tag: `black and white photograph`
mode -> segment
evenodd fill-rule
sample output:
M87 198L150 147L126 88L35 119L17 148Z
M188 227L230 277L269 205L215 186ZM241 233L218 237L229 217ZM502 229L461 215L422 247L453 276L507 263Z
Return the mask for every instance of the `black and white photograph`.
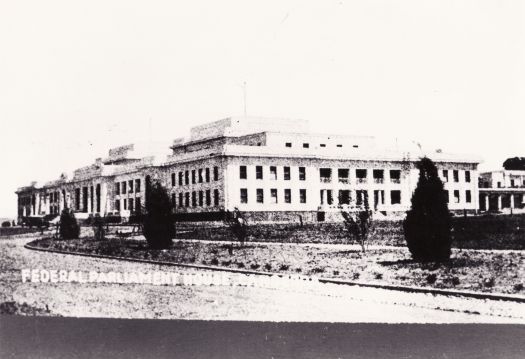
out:
M0 191L0 345L3 357L169 357L170 347L181 357L332 357L523 358L525 325L525 4L520 1L383 1L128 1L49 1L7 1L0 4L0 144L3 164Z

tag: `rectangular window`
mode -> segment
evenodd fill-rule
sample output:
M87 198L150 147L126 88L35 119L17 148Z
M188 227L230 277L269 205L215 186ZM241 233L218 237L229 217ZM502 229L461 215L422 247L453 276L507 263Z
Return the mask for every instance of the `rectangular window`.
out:
M115 183L115 193L116 195L120 195L120 182L116 182L118 183Z
M303 148L309 148L309 143L303 143Z
M183 197L184 195L181 191L178 196L179 198L179 199L178 203L179 207L183 207L184 203L183 202Z
M471 203L472 199L471 196L471 192L470 190L466 190L465 197L466 203Z
M286 145L285 146L290 148L291 146L292 148L292 143L288 142L284 144Z
M391 204L401 204L401 191L399 190L394 190L390 192L391 196Z
M133 193L134 186L133 185L133 180L129 180L128 183L129 193Z
M187 192L185 194L185 207L189 207L190 205L190 194L191 193Z
M123 210L126 211L127 209L127 199L125 199L127 198L123 199Z
M191 193L192 199L192 206L195 207L197 206L197 195L196 191L192 191L192 195Z
M184 172L180 171L179 170L178 177L179 186L182 186L183 184L183 173Z
M381 184L383 183L384 177L384 170L382 170L374 169L373 172L374 183Z
M82 211L84 212L88 212L88 187L83 187L82 190L82 196L83 204Z
M186 170L185 173L185 185L189 185L189 170Z
M256 189L256 199L257 203L264 203L264 196L263 189Z
M285 166L283 169L283 172L284 180L289 180L291 179L290 172L290 167Z
M349 169L338 169L338 179L339 183L348 183L349 181Z
M214 168L214 181L218 181L219 177L219 169L216 165Z
M240 166L240 173L239 178L242 179L247 179L247 167L245 166Z
M306 198L307 200L306 193L306 189L300 189L299 191L300 203L306 203Z
M244 204L248 203L248 192L246 188L241 188L240 191L240 203L242 203Z
M343 147L342 144L338 144L335 146L339 148Z
M470 183L471 181L471 175L470 171L466 170L468 171L465 171L465 182Z
M443 174L444 182L448 182L448 170L443 170Z
M459 182L459 171L457 170L453 170L453 174L454 182Z
M191 171L192 184L196 184L196 171L194 170Z
M214 204L215 206L219 206L219 191L218 189L214 189Z
M306 174L305 167L299 167L299 180L304 181L306 178Z
M115 211L120 211L120 200L116 199L118 200L115 200Z
M338 199L340 205L349 204L350 204L350 190L339 190Z
M78 212L80 209L80 188L76 188L75 191L75 207Z
M136 193L140 193L141 191L141 180L139 179L135 179L135 191Z
M211 169L207 168L205 170L205 177L206 183L209 183L210 181L210 170Z
M367 191L365 190L357 190L356 193L356 205L359 206L363 206L367 200Z
M199 191L199 205L201 208L204 204L204 193L201 189L201 191Z
M171 185L173 188L176 184L176 177L175 173L172 173L171 176Z
M261 166L256 166L256 179L263 179L263 167Z
M401 181L401 171L399 170L390 170L390 179L391 183L394 183L399 184Z
M209 190L206 190L205 195L206 193L206 206L211 206L211 190L207 189Z
M277 180L277 167L275 166L270 166L270 180Z
M284 189L284 202L287 203L291 203L291 189Z
M127 190L127 185L125 184L127 184L125 181L121 183L121 190L122 194L126 194Z
M129 208L130 212L134 212L134 202L132 198L129 201Z
M332 190L328 190L326 191L327 193L327 204L332 206L333 202Z
M366 183L367 181L367 170L365 169L356 169L356 175L357 183Z
M270 190L271 198L271 203L274 204L278 203L277 193L277 189L272 189Z
M322 148L326 147L326 144L320 144L320 147L324 147Z
M203 183L203 169L199 169L198 172L198 181L199 183Z
M141 199L142 198L138 197L136 198L135 199L135 210L137 213L141 213L142 212L141 203Z
M320 181L326 183L331 182L332 171L331 168L320 168Z
M454 203L459 203L460 201L460 191L458 190L454 190Z

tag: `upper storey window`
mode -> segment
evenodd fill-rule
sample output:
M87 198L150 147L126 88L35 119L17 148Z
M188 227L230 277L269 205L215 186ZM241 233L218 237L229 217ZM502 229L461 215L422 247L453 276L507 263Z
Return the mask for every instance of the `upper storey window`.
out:
M285 142L285 146L291 148L292 147L292 143L291 142L287 142L286 144Z

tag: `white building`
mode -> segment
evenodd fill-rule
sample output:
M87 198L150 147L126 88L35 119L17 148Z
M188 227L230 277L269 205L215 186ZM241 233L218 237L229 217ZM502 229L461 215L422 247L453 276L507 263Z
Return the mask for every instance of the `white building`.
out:
M479 180L480 210L484 211L525 212L525 171L511 170L500 170L481 173Z

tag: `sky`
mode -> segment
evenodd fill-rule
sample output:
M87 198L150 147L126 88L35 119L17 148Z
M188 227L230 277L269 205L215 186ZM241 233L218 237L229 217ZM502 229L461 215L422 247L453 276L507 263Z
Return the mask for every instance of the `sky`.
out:
M499 169L505 158L525 155L525 3L521 1L446 0L364 1L272 1L96 1L21 1L0 2L0 150L3 155L0 194L0 217L14 217L16 213L16 188L32 182L55 179L62 173L92 163L95 158L105 156L109 148L134 142L157 141L169 143L176 137L186 136L192 126L244 113L243 84L245 81L247 115L309 119L313 131L415 139L426 147L479 155L484 161L479 168L483 170Z

